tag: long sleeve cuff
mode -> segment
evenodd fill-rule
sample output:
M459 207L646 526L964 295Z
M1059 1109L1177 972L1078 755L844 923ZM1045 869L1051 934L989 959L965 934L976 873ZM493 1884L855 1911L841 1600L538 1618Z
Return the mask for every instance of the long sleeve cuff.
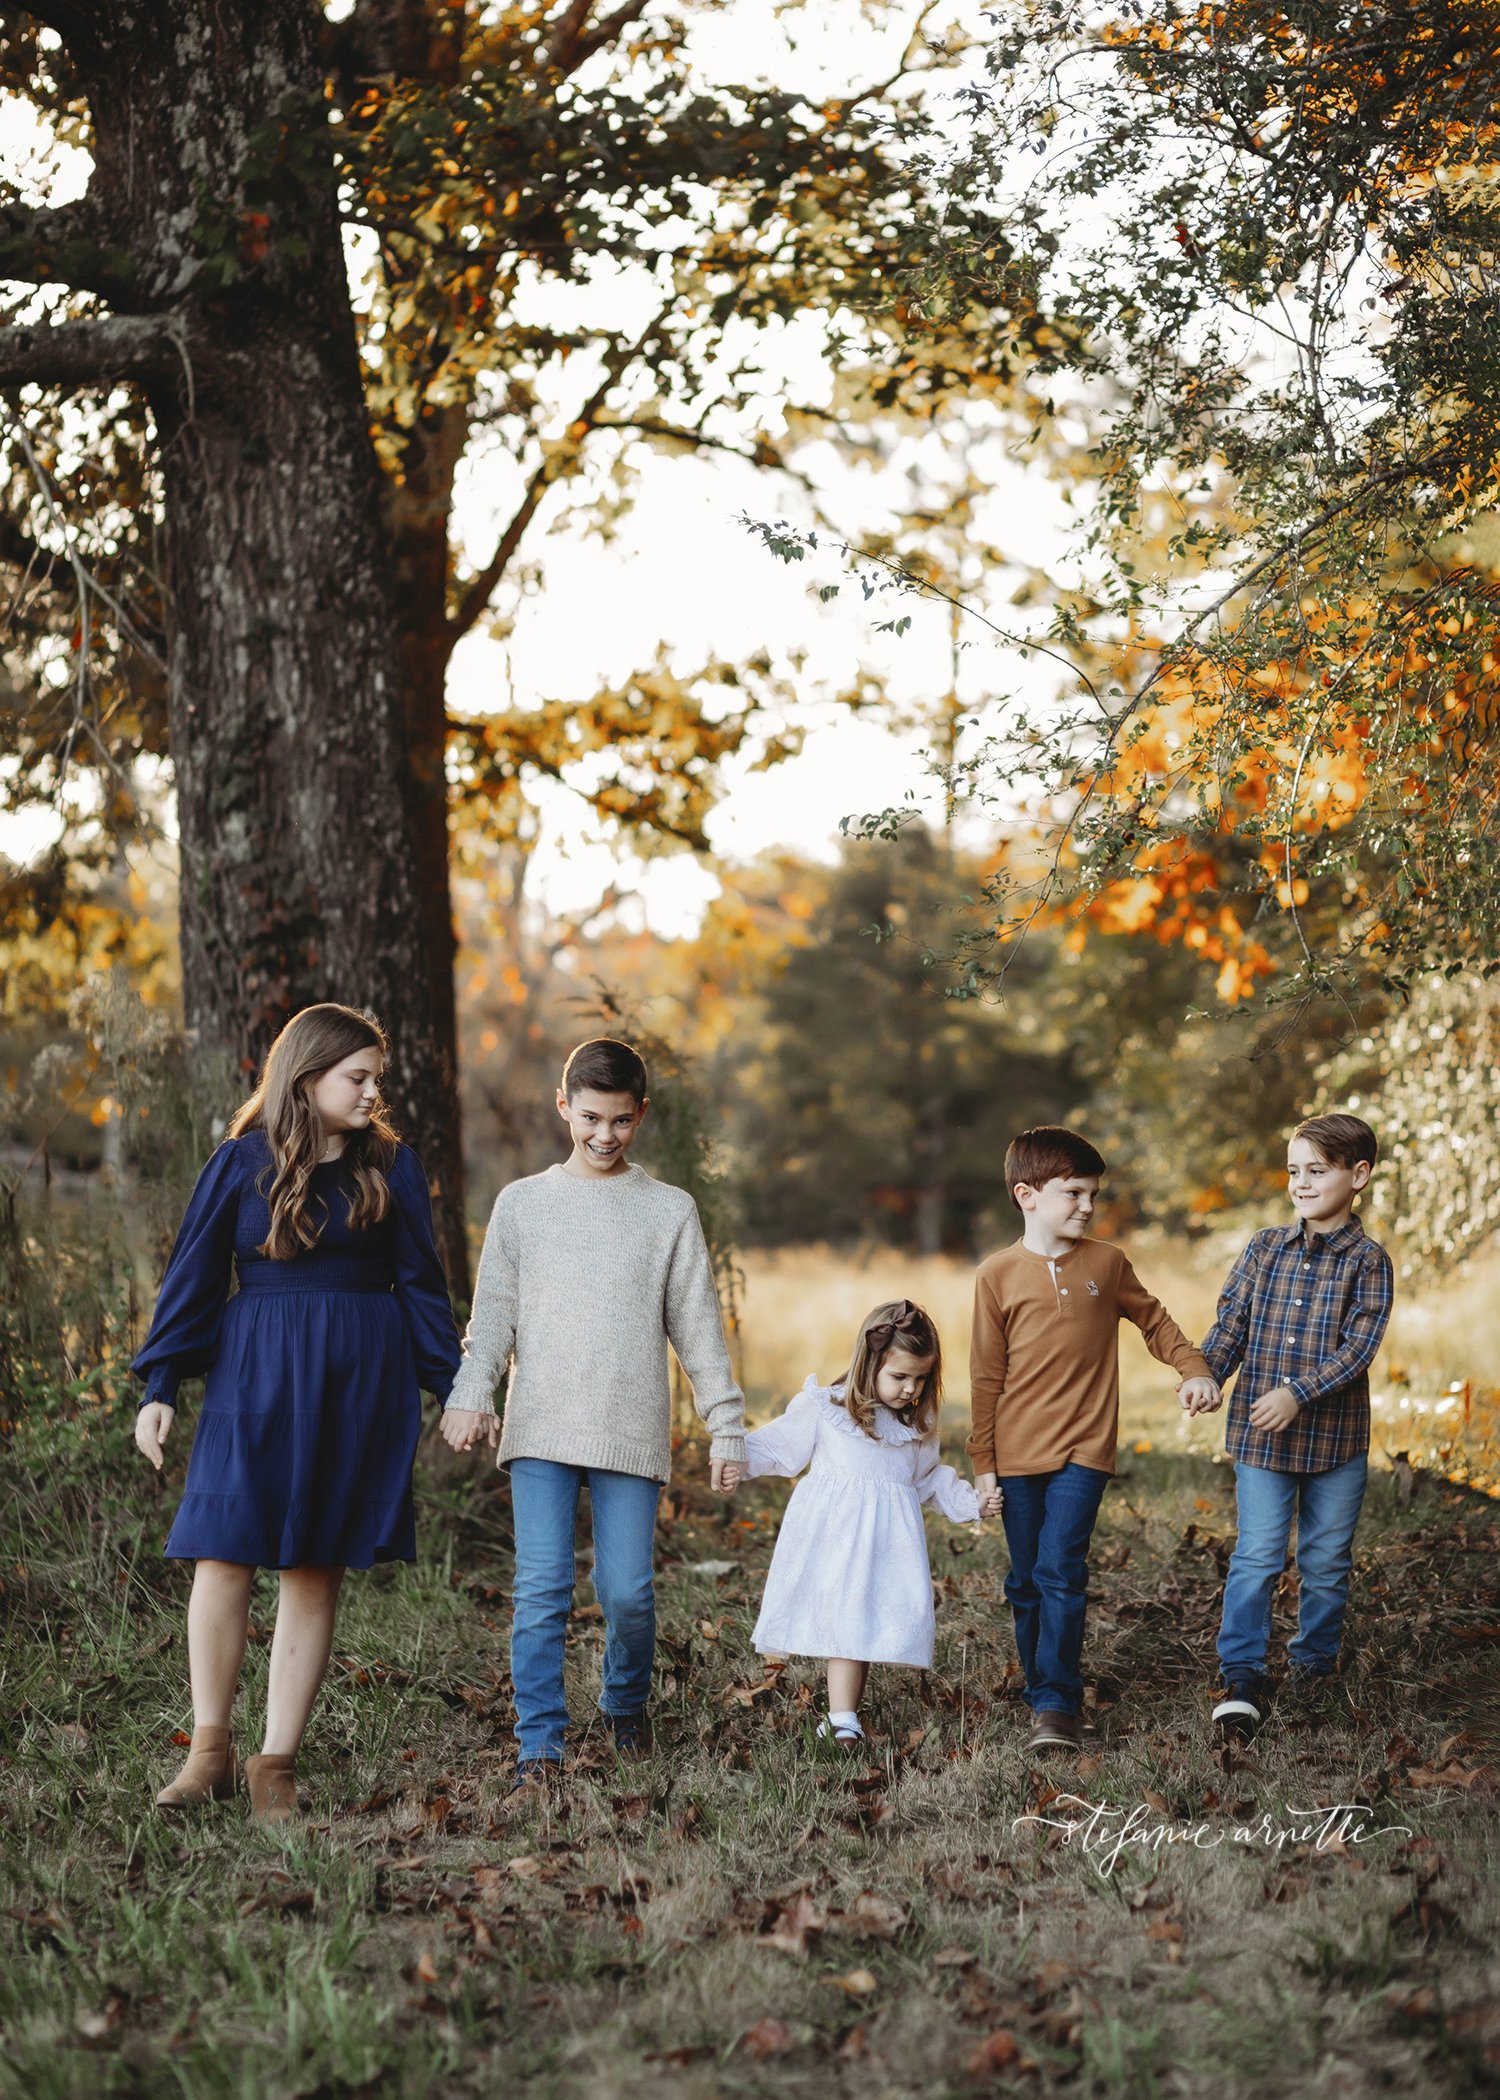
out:
M1197 1377L1212 1377L1216 1384L1220 1382L1202 1351L1189 1344L1176 1352L1171 1366L1181 1380Z
M483 1383L476 1375L465 1375L467 1366L462 1366L446 1394L439 1396L445 1409L491 1415L496 1413L492 1394L485 1391Z
M156 1366L151 1371L144 1394L138 1404L138 1408L153 1403L163 1404L175 1409L178 1404L178 1377L169 1366Z
M746 1436L742 1432L713 1435L710 1444L710 1456L712 1460L719 1460L738 1465L747 1464Z
M977 1493L972 1484L958 1478L937 1502L941 1513L956 1523L979 1523L983 1515Z

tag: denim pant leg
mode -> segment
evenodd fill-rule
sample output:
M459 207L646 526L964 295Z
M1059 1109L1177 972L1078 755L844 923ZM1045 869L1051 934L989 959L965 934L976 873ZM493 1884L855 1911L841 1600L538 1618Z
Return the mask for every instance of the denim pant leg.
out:
M583 1472L577 1467L535 1458L517 1458L509 1464L516 1550L511 1663L517 1717L515 1731L523 1758L562 1758L568 1717L564 1687L564 1659L568 1618L573 1596L575 1523Z
M654 1529L661 1484L651 1478L591 1468L587 1474L592 1514L594 1551L593 1582L603 1612L606 1633L601 1710L615 1716L638 1713L646 1706L650 1691L655 1642Z
M1041 1597L1034 1578L1037 1553L1046 1509L1046 1487L1056 1474L1003 1476L999 1481L1003 1492L1002 1519L1010 1564L1004 1581L1004 1593L1012 1611L1017 1652L1023 1674L1028 1702L1034 1704L1033 1691L1037 1681L1037 1648L1040 1623Z
M1238 1533L1226 1580L1217 1651L1225 1677L1258 1676L1264 1668L1270 1632L1272 1594L1285 1566L1291 1524L1301 1476L1236 1462L1236 1484Z
M1366 1484L1368 1459L1363 1454L1335 1468L1302 1476L1297 1521L1297 1562L1300 1579L1298 1630L1289 1650L1291 1662L1307 1670L1330 1673L1338 1660L1352 1559L1352 1545Z
M1040 1598L1040 1619L1036 1657L1037 1680L1030 1700L1035 1710L1077 1714L1082 1704L1081 1657L1085 1632L1089 1546L1109 1474L1071 1461L1049 1479L1034 1574Z

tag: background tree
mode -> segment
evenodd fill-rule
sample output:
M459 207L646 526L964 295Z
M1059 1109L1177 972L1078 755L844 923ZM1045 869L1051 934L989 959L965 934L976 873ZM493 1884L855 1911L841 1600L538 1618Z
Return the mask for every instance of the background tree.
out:
M1075 1105L1077 1089L1064 1030L1049 1025L1042 948L1027 961L1024 1011L948 1000L926 957L950 925L954 891L978 882L978 864L964 861L939 837L914 826L893 848L851 847L832 872L808 871L780 907L794 937L772 961L755 969L754 1006L722 1040L717 1062L732 1167L741 1189L746 1237L763 1243L888 1237L923 1254L973 1246L1005 1206L998 1170L1010 1137L1030 1123L1058 1119Z
M913 238L909 176L883 145L882 119L904 106L908 75L945 56L920 33L933 7L907 9L914 40L894 77L820 108L764 86L705 88L691 63L690 23L643 0L505 8L447 0L363 0L331 22L311 0L238 1L187 20L175 6L55 3L0 16L0 82L92 160L93 180L77 202L49 205L47 175L0 198L0 270L20 286L0 358L0 388L41 388L12 419L3 545L33 616L15 645L13 680L36 688L15 723L11 807L57 799L61 774L84 775L61 845L112 853L138 830L141 763L171 759L183 863L184 996L193 1027L252 1061L288 1008L335 991L380 1005L400 1041L397 1108L438 1181L450 1268L462 1272L448 852L447 671L455 646L530 579L522 550L569 508L617 505L644 448L733 453L757 465L794 468L798 446L847 422L918 415L956 387L1014 385L1016 361L976 319L909 328L885 290ZM589 789L603 817L697 842L702 821L662 779L704 776L757 732L757 692L724 698L722 668L662 664L578 710L523 707L457 729L465 798L505 828L527 780L565 773L583 752L618 753ZM785 415L744 352L756 331L810 309L827 314L840 398ZM509 471L514 503L492 544L469 548L453 524L455 492L478 464ZM92 423L58 422L56 400L83 390ZM359 283L352 295L340 240L351 228ZM550 284L588 298L543 299Z
M983 196L1004 225L1006 247L935 212L920 267L902 281L913 308L936 323L980 305L1044 304L1059 332L1051 408L1089 435L1072 583L1033 634L1081 667L1056 701L1018 710L976 769L1002 814L1032 813L1043 850L1000 871L995 932L1012 932L1041 909L1139 927L1158 913L1194 939L1230 1002L1273 978L1278 995L1357 997L1370 983L1400 990L1423 968L1495 967L1496 604L1500 586L1500 340L1493 326L1500 242L1494 147L1500 103L1500 10L1457 0L1095 8L1064 0L1016 0L997 13L986 81L967 98L971 121L956 153L936 139L925 173L952 200ZM970 961L1003 975L1009 942Z

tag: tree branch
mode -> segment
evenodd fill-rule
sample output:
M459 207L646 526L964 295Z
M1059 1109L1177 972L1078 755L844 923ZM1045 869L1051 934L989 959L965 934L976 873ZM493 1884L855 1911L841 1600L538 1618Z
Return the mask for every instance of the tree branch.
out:
M546 456L530 477L521 504L502 535L493 557L463 589L448 629L450 649L468 632L481 616L549 486L576 468L583 439L595 428L606 399L620 377L663 326L674 302L670 299L632 344L615 343L599 384L569 424L572 449L559 449Z
M594 0L571 0L548 42L548 64L565 75L575 72L597 51L614 41L644 12L646 0L625 0L590 30L585 28Z
M422 79L451 84L457 79L466 25L467 9L434 11L425 0L361 0L341 23L324 23L324 54L330 70L338 79L343 100L350 101L360 83L374 79Z
M491 559L464 587L448 627L450 650L474 626L483 614L496 587L504 574L554 477L554 462L549 457L540 464L529 479L521 503L503 532Z
M105 0L29 0L24 12L65 38L81 33L91 27L97 27L100 15L114 13L114 7Z
M112 316L10 328L0 335L0 391L10 391L25 385L58 386L75 389L158 376L181 361L185 353L181 327L161 316Z

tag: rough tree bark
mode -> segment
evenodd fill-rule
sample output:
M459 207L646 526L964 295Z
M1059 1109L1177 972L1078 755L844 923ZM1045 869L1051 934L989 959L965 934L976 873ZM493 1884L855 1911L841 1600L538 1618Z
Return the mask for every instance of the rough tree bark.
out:
M292 1010L327 997L373 1007L391 1030L394 1052L387 1094L433 1180L441 1243L455 1290L468 1289L451 986L452 926L423 908L423 889L448 904L441 747L407 756L402 690L412 678L392 612L395 582L365 408L322 110L321 11L312 0L99 0L87 9L56 0L31 10L62 32L88 97L94 128L94 182L61 252L38 213L36 274L107 294L112 317L13 333L0 352L0 385L135 382L145 387L157 429L166 521L171 731L179 810L183 971L188 1024L252 1064ZM9 214L0 261L5 275L24 276L25 229ZM441 873L418 867L439 852Z

